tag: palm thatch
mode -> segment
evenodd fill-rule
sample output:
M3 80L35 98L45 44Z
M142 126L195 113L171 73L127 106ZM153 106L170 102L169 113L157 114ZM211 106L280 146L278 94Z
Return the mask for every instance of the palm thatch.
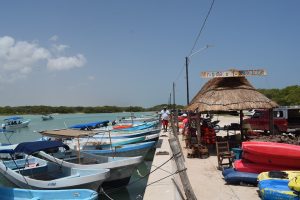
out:
M206 111L217 111L240 110L256 109L261 108L268 109L278 107L278 104L257 91L248 81L245 77L221 77L211 79L207 82L193 99L189 105L188 105L187 109L192 111L197 110L201 112Z

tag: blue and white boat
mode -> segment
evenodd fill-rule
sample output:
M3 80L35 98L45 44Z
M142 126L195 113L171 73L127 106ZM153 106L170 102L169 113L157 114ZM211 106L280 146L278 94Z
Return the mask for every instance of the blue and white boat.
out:
M132 138L136 138L138 137L150 135L159 133L160 131L160 129L156 128L151 128L149 129L145 129L137 131L131 132L121 133L114 131L97 132L97 134L93 136L94 138L103 139L117 139Z
M108 126L109 121L107 120L103 121L99 121L87 123L78 124L70 126L69 128L73 129L86 130L90 130L94 129Z
M24 189L16 188L0 187L0 199L3 200L23 200L27 199L38 200L87 200L94 200L98 199L98 193L92 190L84 189L79 189L57 190L38 190Z
M104 182L103 187L115 187L122 186L128 184L132 174L135 169L143 160L143 156L129 157L112 157L90 154L82 152L81 143L79 137L86 135L89 131L83 131L68 129L63 130L51 131L43 131L42 134L53 137L65 138L67 137L72 138L73 145L79 145L73 148L79 151L72 150L66 151L59 151L51 153L39 152L39 155L43 158L51 161L60 163L64 166L73 168L86 169L104 169L102 168L110 169L110 177Z
M60 189L79 188L97 190L101 185L109 176L109 170L103 168L99 169L87 168L78 168L64 165L60 162L55 161L51 162L31 155L42 150L52 151L61 147L68 149L70 148L61 142L57 141L38 141L36 142L26 142L18 144L15 149L4 149L0 151L3 154L9 154L12 158L9 160L1 160L0 165L0 172L3 176L16 185L22 188L37 189Z
M18 116L11 116L13 117L9 117L4 119L4 123L2 124L2 128L5 129L15 129L19 128L28 127L29 124L31 120L26 120L22 117Z
M151 148L155 148L154 147L156 143L155 141L151 141L149 142L145 142L133 144L123 145L111 147L112 146L106 146L101 149L99 149L95 146L92 146L84 147L82 151L83 152L91 154L108 156L117 157L128 157L141 156L145 157Z

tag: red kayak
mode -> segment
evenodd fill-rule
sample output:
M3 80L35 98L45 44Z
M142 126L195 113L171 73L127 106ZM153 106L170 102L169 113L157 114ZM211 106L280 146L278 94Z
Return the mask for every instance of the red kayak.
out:
M252 154L253 153L244 152L243 154L243 158L252 162L267 165L276 165L285 167L300 168L300 158L296 159L295 158L279 157L262 155Z
M236 160L234 163L234 167L237 171L244 172L255 173L259 173L269 171L276 171L289 170L293 170L300 169L300 166L297 168L280 166L255 163L250 162L242 159L243 160Z
M279 158L294 159L300 159L300 146L282 143L268 142L251 141L249 142L243 142L242 145L243 152L246 152L260 156Z

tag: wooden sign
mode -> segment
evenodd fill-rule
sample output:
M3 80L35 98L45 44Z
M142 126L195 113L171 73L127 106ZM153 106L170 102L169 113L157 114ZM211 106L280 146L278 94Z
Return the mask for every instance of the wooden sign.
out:
M224 71L206 72L201 72L201 77L204 78L224 77L236 77L253 76L263 76L267 75L267 74L266 70L260 69L256 69L258 70L232 70Z

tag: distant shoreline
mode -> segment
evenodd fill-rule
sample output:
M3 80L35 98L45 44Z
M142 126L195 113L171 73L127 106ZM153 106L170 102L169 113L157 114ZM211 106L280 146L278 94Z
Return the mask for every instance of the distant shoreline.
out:
M97 106L93 107L75 106L71 107L63 106L56 106L58 107L50 106L20 106L12 107L10 106L0 107L0 114L1 116L8 115L30 115L28 114L36 115L51 114L55 113L62 114L76 114L81 113L85 114L102 113L116 113L129 112L127 113L134 112L151 112L160 111L167 104L162 104L160 105L154 106L150 108L145 108L137 106L120 107L118 106ZM184 107L180 105L177 105L176 107L177 109L181 109Z

